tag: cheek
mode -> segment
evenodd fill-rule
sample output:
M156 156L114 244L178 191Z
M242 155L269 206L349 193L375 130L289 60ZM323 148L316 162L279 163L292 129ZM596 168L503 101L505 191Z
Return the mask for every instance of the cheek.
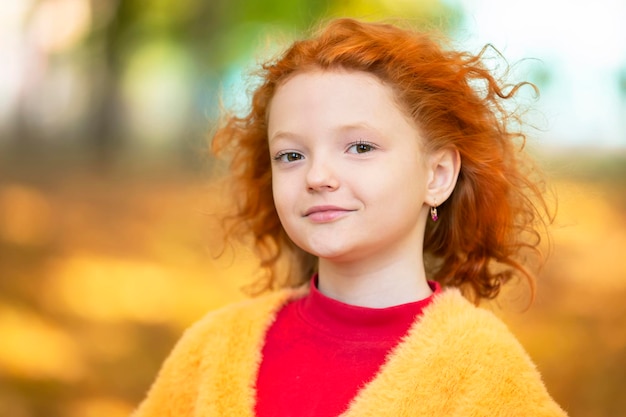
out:
M380 198L390 203L390 208L401 202L405 205L408 204L419 207L424 199L426 181L424 170L413 164L404 165L398 164L388 168L386 175L379 175L368 178L372 183L376 184L374 188L378 190Z
M283 222L285 213L287 212L288 208L291 204L291 192L289 192L289 188L284 178L278 177L273 177L272 182L272 190L275 208L282 223Z

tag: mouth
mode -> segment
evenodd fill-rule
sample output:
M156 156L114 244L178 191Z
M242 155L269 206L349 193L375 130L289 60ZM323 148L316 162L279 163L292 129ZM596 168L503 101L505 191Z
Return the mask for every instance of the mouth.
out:
M304 213L303 217L307 218L312 221L318 223L323 223L330 222L337 219L342 217L355 210L346 209L342 207L326 205L327 206L315 206L310 208Z

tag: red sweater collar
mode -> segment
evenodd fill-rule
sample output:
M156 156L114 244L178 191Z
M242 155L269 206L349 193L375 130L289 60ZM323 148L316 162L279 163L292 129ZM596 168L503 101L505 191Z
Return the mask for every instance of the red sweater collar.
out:
M423 309L432 301L434 295L442 291L438 282L430 281L428 282L433 294L425 299L418 301L385 308L370 308L350 305L328 297L320 292L317 287L317 274L310 280L310 293L300 301L298 310L302 319L320 331L344 340L371 341L396 340L404 335L415 320L421 314Z

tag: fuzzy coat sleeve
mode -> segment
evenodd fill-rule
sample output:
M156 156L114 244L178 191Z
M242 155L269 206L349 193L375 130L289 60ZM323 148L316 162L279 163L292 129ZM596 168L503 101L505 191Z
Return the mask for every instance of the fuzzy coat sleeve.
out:
M163 364L145 399L130 417L156 417L251 416L254 408L256 375L260 360L260 354L265 333L279 308L292 297L298 296L299 292L284 290L270 295L232 305L215 312L210 313L187 330Z
M183 417L193 416L198 394L200 366L203 352L202 344L198 343L204 336L207 318L204 321L195 325L187 330L163 364L145 399L137 410L130 417L148 417L157 416L170 417L179 416Z
M344 417L397 416L520 417L524 416L545 417L563 417L567 415L550 396L533 362L517 340L502 321L490 312L473 306L457 290L447 290L425 311L422 319L413 326L406 339L392 355L374 380L354 400Z

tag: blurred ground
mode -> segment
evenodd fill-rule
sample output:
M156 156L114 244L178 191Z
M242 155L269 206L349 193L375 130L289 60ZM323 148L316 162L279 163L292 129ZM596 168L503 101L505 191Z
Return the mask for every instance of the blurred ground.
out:
M216 229L210 213L221 197L207 184L205 172L161 166L100 170L60 163L45 165L4 161L0 168L0 416L23 417L125 417L144 394L160 364L184 328L207 311L243 297L239 290L254 271L254 261L244 250L228 251L219 261L211 255L220 249L215 243ZM625 416L626 399L621 392L626 380L626 259L626 154L608 155L546 155L543 160L558 195L558 217L553 229L552 253L540 279L537 301L527 313L505 305L502 313L538 365L554 398L574 417Z

